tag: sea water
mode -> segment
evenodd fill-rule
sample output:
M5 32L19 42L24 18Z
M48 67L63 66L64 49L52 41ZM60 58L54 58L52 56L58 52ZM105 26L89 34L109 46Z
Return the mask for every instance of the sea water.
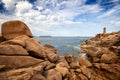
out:
M44 44L49 44L53 46L57 49L58 54L62 55L66 55L70 54L77 55L80 51L80 45L82 44L86 44L82 41L80 40L85 40L91 38L89 37L35 37L42 43L40 44L46 45Z

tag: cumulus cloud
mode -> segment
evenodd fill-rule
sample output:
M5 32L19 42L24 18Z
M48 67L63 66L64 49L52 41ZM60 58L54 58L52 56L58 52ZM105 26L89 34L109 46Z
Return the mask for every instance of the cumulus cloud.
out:
M22 0L3 0L1 1L5 4L5 8L8 10L9 10L13 8L14 8L16 2L20 1Z
M105 17L112 16L112 15L120 13L120 5L118 5L114 7L106 12L105 12L101 15L97 17L99 18L104 18Z
M31 4L27 1L20 1L18 2L17 2L15 6L16 10L15 9L16 15L17 16L23 16L20 14L23 14L27 12L32 9L32 4Z
M77 26L81 26L83 23L82 21L75 21L73 20L77 15L92 14L100 13L103 9L104 8L101 8L99 4L85 5L86 0L37 0L33 3L28 2L28 0L2 0L2 2L6 5L4 5L7 10L10 10L15 13L13 13L9 15L5 14L0 14L0 20L1 24L2 22L15 19L24 21L30 27L34 35L39 34L39 32L49 32L50 29L59 26ZM111 15L112 14L117 11L118 11L118 9L117 7L111 10L106 13L105 13L101 16L98 17L100 18ZM87 22L83 22L85 23L83 24L87 24ZM114 0L110 0L112 1Z

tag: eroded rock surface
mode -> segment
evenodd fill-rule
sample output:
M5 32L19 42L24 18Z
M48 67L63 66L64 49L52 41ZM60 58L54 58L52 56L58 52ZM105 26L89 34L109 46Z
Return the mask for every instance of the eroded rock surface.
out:
M99 34L95 37L91 39L86 41L86 44L81 46L81 50L86 54L86 57L81 56L77 61L75 55L61 56L57 54L57 49L54 47L50 45L42 45L39 41L34 38L31 37L32 35L29 29L25 24L20 21L10 21L2 24L2 33L0 37L0 80L120 80L120 31L118 32L111 33L107 34ZM12 28L14 29L12 31L11 27Z

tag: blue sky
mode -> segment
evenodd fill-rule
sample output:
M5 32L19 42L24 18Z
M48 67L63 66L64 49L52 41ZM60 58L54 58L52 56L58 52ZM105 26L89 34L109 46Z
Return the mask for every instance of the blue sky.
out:
M101 33L104 26L105 27L107 28L107 32L111 32L118 31L120 30L120 0L0 0L0 27L2 23L11 20L20 20L26 23L32 31L33 35L38 36L43 36L47 35L54 36L93 36L98 33Z

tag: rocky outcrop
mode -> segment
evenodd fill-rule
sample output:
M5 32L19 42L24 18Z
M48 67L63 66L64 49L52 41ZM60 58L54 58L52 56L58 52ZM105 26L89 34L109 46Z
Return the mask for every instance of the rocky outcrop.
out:
M116 32L103 34L99 34L89 40L86 41L86 44L81 46L81 49L85 51L92 65L92 69L90 68L89 68L88 72L89 71L91 75L91 79L100 80L119 80L120 78L119 74L120 76L120 48L119 50L120 44L120 31ZM81 61L80 62L81 64Z
M3 23L5 28L5 29L2 29L2 37L6 38L5 40L3 39L0 43L0 80L119 80L120 78L120 53L119 55L120 49L120 39L119 32L107 34L101 34L91 39L86 41L87 44L81 46L81 51L82 49L85 54L86 52L87 58L86 56L82 56L77 60L75 56L73 55L61 56L57 54L57 52L56 48L50 45L46 44L47 45L42 45L39 41L34 38L30 37L26 32L23 31L23 25L26 26L26 25L18 21L9 21L13 23L5 22L7 23ZM5 32L7 24L11 24L16 29L12 31L11 27L10 25L10 30L6 31ZM108 38L110 43L111 44L107 44ZM18 31L18 27L22 28ZM27 33L32 33L30 32L29 32L29 28ZM18 34L16 35L14 37L14 34ZM19 32L21 33L19 36ZM10 35L9 36L9 31L10 33ZM16 31L16 32L13 31L17 30ZM6 33L8 34L3 34Z
M22 35L26 35L32 37L32 35L29 29L26 24L20 21L16 20L12 21L9 21L2 24L2 36L6 39L13 39L15 37Z

